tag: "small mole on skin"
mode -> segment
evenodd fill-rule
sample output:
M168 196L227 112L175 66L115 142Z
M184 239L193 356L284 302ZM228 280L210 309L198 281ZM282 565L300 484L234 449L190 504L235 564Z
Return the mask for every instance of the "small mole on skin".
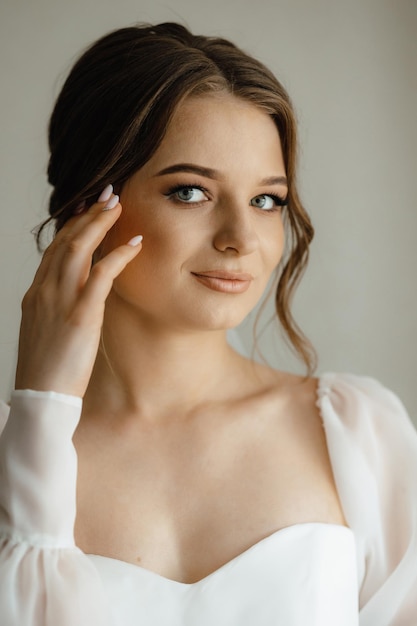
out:
M137 556L139 557L136 557L136 561L139 562L141 561L141 557Z

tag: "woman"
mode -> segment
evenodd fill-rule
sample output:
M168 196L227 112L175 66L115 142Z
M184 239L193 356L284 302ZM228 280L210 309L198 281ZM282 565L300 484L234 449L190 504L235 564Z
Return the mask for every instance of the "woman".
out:
M51 119L49 180L53 188L49 209L57 232L24 299L16 384L9 412L4 405L0 486L1 518L0 603L4 626L73 626L82 624L151 625L378 625L417 623L416 513L417 436L398 399L373 380L332 374L313 378L313 351L291 317L288 303L306 262L313 229L297 195L295 175L296 128L292 106L284 89L264 66L224 40L194 36L180 25L165 24L118 30L95 43L75 65L60 94ZM273 272L277 272L276 312L292 345L305 362L309 376L299 377L259 365L237 354L226 342L226 330L239 324L259 300Z

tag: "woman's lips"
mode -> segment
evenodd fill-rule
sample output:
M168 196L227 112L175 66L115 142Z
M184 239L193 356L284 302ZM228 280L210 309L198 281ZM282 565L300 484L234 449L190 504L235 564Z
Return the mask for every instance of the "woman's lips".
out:
M215 291L226 293L239 294L244 292L248 289L253 278L250 274L239 272L232 272L221 270L212 270L199 273L193 272L192 273L201 284Z

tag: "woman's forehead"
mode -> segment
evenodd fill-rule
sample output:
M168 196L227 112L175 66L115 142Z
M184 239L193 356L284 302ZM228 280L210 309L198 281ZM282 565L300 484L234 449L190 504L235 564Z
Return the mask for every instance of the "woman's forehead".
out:
M268 168L274 170L271 174L283 169L281 145L277 128L272 118L258 107L253 104L229 94L215 94L188 98L175 111L163 140L148 163L148 167L166 168L176 162L191 162L217 170L239 164L246 167L253 163L253 167Z

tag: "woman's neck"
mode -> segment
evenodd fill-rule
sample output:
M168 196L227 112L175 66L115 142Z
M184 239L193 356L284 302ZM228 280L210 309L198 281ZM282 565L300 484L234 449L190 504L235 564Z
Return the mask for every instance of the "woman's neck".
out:
M210 401L224 401L233 396L242 385L235 379L245 360L228 345L225 331L191 331L187 332L146 325L137 321L133 328L131 324L119 324L115 328L106 319L103 328L103 338L89 386L84 401L85 410L89 413L105 412L136 415L147 420L159 420L172 415L173 411L183 415Z

